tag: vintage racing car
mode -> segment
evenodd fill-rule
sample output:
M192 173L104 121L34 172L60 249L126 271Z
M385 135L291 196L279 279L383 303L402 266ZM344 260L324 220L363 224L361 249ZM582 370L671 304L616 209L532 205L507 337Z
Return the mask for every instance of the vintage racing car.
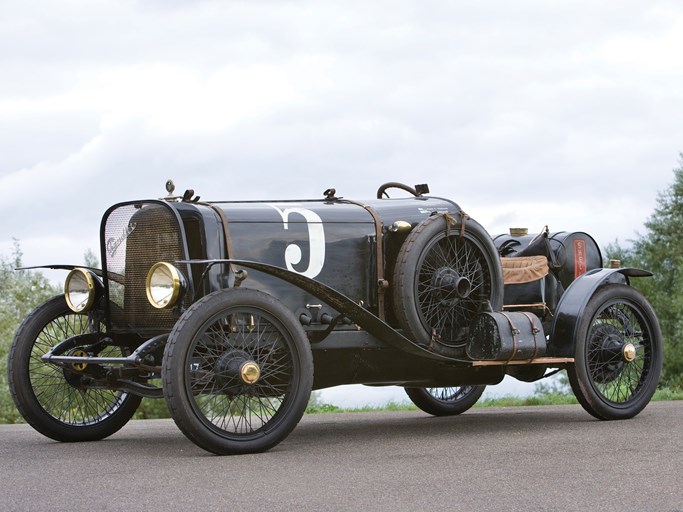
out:
M9 387L20 413L38 432L58 441L99 440L119 430L134 414L143 397L164 398L176 425L198 446L218 454L261 452L281 442L302 418L312 390L345 384L402 385L417 407L433 415L459 415L476 403L486 385L499 383L506 374L530 383L565 368L577 399L590 414L601 419L631 418L645 408L655 391L662 366L662 339L654 310L628 279L651 274L635 268L603 268L599 247L587 233L542 231L534 235L518 230L493 238L453 201L431 196L426 185L383 184L372 201L347 200L329 188L321 199L289 201L203 201L190 190L177 197L169 179L166 198L119 203L106 210L101 223L101 269L64 265L44 266L69 270L64 293L35 308L17 330L9 356ZM389 198L387 189L403 189L398 198Z

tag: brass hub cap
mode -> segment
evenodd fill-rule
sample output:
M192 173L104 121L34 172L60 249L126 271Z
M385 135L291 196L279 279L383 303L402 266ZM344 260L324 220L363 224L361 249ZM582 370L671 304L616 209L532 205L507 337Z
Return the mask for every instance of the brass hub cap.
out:
M623 348L622 354L625 361L630 363L631 362L635 360L636 356L636 349L634 345L630 343L627 343Z
M79 372L83 372L87 367L89 363L83 362L76 362L71 364L72 370ZM68 355L75 357L87 357L90 355L82 349L75 349Z
M253 361L245 361L240 368L240 376L245 384L251 385L256 383L260 377L261 371L257 363Z

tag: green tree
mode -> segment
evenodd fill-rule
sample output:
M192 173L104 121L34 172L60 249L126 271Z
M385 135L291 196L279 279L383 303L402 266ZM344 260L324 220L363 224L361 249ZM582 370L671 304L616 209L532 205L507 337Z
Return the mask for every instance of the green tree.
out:
M58 289L49 282L40 272L33 270L16 271L22 264L22 253L19 242L15 240L12 255L8 258L0 254L0 361L6 362L13 337L20 323L36 305L59 293ZM21 420L15 408L9 392L7 371L3 370L0 374L0 423L12 423Z
M99 268L100 265L98 256L91 249L87 249L84 255L84 262L86 267L95 268Z
M563 370L556 375L545 380L537 382L535 385L534 395L539 397L560 396L568 396L572 395L572 391L566 371Z
M636 266L653 272L654 276L650 278L633 279L632 283L644 293L653 306L658 316L664 339L664 368L661 381L662 386L683 388L683 344L680 339L680 333L683 333L683 152L679 160L679 167L673 170L674 176L673 183L664 191L658 195L656 208L645 224L647 232L633 240L632 246L624 248L617 241L606 248L607 257L622 260L622 266Z

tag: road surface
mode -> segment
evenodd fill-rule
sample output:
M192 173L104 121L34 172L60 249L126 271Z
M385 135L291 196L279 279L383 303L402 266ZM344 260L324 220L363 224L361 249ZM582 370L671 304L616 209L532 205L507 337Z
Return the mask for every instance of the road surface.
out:
M134 421L109 439L93 443L64 444L51 441L24 425L0 425L0 510L158 511L303 511L369 510L374 511L549 511L554 510L683 512L683 402L652 403L634 420L611 422L596 421L578 406L529 407L475 409L458 417L434 418L420 412L324 414L306 416L288 439L266 454L218 458L203 451L185 439L171 420Z

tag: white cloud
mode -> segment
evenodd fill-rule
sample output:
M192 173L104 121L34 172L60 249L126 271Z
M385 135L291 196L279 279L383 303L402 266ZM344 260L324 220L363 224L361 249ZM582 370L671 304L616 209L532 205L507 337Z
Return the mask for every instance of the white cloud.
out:
M676 2L656 1L550 3L535 1L476 4L457 2L253 2L61 1L48 4L28 2L0 7L0 146L0 188L8 192L0 207L4 220L0 238L6 244L13 235L26 240L60 232L75 239L83 229L96 233L101 211L116 200L163 195L163 182L172 176L181 188L193 187L205 198L317 197L331 185L348 197L369 197L383 181L429 182L435 194L453 198L493 232L510 211L515 221L600 233L601 243L632 237L652 209L657 191L667 186L681 149L683 102L678 86L683 68L675 54L680 45L683 10Z

